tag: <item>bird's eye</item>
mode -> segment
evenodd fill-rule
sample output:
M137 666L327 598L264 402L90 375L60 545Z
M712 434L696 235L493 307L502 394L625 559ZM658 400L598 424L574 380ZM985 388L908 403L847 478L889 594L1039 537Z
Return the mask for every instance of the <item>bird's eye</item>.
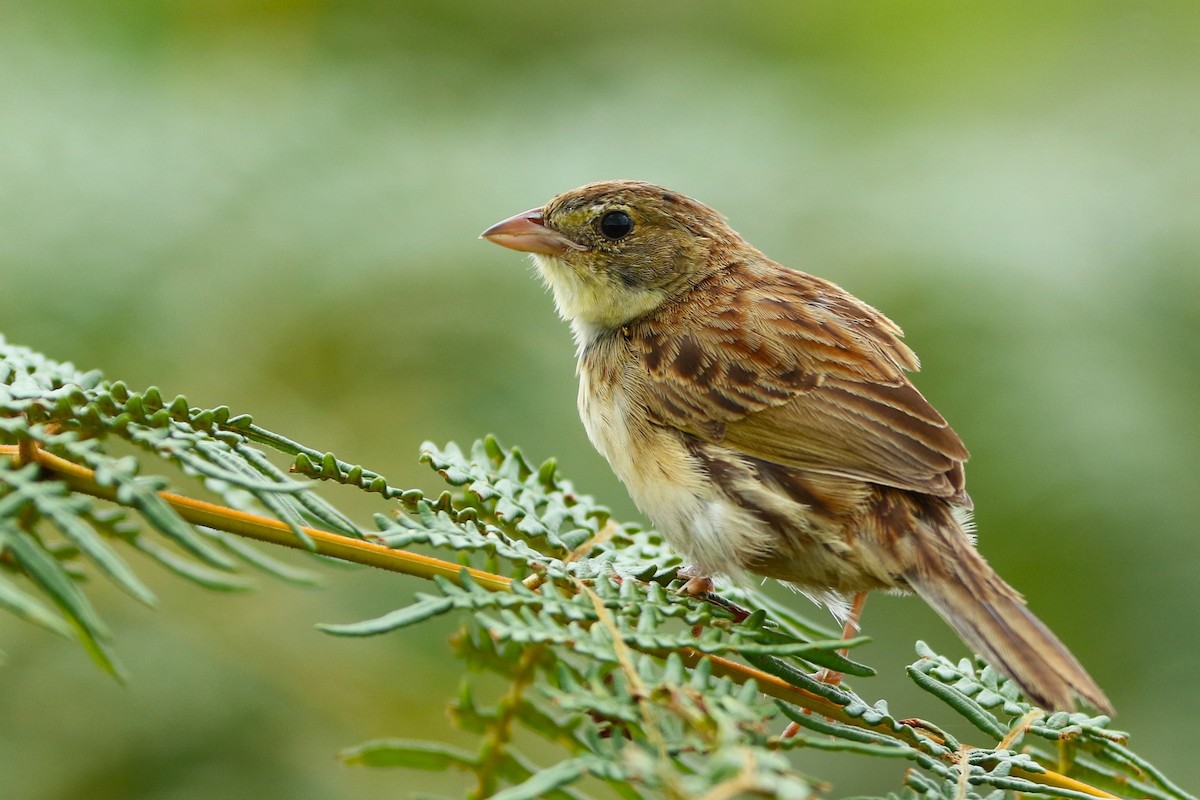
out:
M633 221L629 214L623 211L610 211L601 218L599 224L600 232L607 238L615 241L623 238L633 231Z

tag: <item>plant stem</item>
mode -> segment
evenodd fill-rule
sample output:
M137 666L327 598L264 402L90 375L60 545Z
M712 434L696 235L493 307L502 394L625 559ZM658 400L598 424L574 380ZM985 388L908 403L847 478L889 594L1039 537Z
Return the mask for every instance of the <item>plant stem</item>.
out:
M493 591L508 591L512 582L509 578L422 555L309 527L300 527L314 542L318 553L344 560L429 579L437 575L458 583L464 568L476 584ZM183 518L189 522L261 541L301 550L308 550L289 526L276 520L169 492L163 491L158 494ZM65 482L73 490L117 503L116 489L98 484L93 471L48 453L35 445L28 454L22 449L19 457L21 463L35 462ZM18 446L0 445L0 456L18 457Z

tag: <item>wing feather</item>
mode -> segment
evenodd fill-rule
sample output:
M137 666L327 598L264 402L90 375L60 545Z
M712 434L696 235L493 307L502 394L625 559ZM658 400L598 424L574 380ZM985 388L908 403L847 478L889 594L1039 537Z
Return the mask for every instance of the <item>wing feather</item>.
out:
M902 332L891 320L829 282L765 261L734 264L626 330L628 341L641 366L636 372L637 394L654 421L750 456L784 466L849 477L970 503L964 491L962 464L969 454L956 433L904 375L919 368L918 359L900 339Z

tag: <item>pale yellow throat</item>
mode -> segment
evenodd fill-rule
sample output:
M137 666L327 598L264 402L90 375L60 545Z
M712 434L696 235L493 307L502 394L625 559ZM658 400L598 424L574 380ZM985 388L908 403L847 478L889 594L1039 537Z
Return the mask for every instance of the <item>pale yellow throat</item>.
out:
M601 333L613 330L653 310L663 303L667 296L665 291L657 288L627 287L602 275L582 274L558 258L540 254L533 254L533 259L543 280L552 292L559 315L570 323L577 343L581 348Z

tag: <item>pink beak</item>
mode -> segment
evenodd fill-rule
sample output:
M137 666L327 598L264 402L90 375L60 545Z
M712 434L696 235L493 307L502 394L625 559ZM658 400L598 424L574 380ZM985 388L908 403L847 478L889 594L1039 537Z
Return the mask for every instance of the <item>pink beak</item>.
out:
M587 248L572 241L543 225L542 208L536 208L501 221L482 232L481 237L496 244L519 251L547 255L561 255L569 249L586 250Z

